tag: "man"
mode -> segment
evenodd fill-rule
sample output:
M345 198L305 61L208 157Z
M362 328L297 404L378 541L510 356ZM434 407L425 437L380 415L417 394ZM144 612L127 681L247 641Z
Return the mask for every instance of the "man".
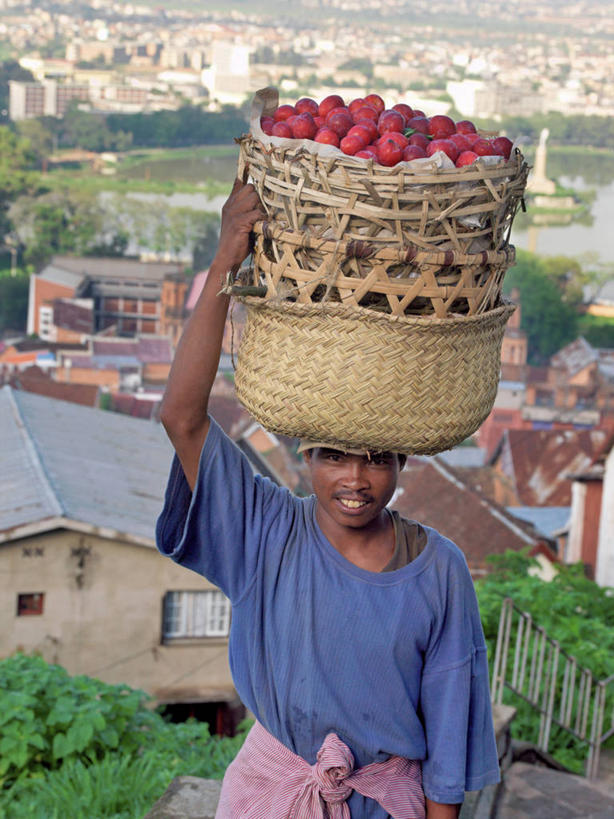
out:
M223 211L219 246L201 296L178 347L160 415L177 453L157 531L159 550L218 585L233 603L233 616L229 650L236 690L258 719L241 752L226 774L218 814L221 819L244 817L387 819L455 819L466 790L478 789L499 779L489 699L485 646L472 582L464 558L456 546L433 530L402 519L387 509L405 460L396 454L335 450L316 442L302 442L316 496L302 500L253 473L245 457L207 415L208 399L217 369L229 297L218 294L229 270L235 270L248 255L251 226L265 216L253 187L237 181Z

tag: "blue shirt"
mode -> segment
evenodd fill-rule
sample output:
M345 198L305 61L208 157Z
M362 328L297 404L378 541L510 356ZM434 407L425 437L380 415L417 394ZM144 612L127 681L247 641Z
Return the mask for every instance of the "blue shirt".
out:
M158 548L177 562L207 577L231 599L233 611L229 648L231 671L240 698L270 733L312 765L327 733L334 731L352 749L357 767L395 755L422 760L424 793L435 802L461 803L465 792L500 780L490 704L486 650L473 583L464 556L452 542L427 526L427 546L409 565L392 572L374 573L348 562L324 536L315 518L316 498L300 499L253 472L247 459L213 420L202 451L195 490L192 495L177 458L173 463L163 510L157 524ZM354 792L348 801L352 818L384 819L388 816L378 804Z

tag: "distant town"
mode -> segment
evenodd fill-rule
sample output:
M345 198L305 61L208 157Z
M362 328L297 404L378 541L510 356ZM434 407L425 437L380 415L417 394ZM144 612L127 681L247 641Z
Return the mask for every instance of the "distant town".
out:
M206 2L175 10L102 0L89 5L71 2L15 2L4 0L0 3L0 39L4 52L32 74L32 82L12 82L8 115L14 120L44 115L61 116L74 99L96 111L131 112L174 108L189 101L215 108L243 103L257 88L275 84L283 94L295 97L301 92L323 97L329 89L379 90L391 103L408 98L418 107L428 100L430 113L442 113L453 107L465 116L492 117L553 112L611 117L614 113L614 56L610 39L614 33L613 3L533 3L517 0L501 5L457 3L452 15L446 3L354 0L305 0L279 4L276 15L271 5L241 2L223 11Z

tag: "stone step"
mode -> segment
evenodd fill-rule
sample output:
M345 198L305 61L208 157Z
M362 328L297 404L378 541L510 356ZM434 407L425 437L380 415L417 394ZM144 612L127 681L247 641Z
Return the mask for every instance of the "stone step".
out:
M614 797L602 783L593 783L583 777L524 762L514 762L506 772L503 790L496 812L496 819L572 819L577 816L583 819L614 819Z

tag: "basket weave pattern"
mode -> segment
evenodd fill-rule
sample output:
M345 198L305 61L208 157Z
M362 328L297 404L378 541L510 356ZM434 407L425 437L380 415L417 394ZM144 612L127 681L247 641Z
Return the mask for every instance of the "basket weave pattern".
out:
M300 285L300 301L319 301L323 296L369 307L372 284L375 304L384 305L396 316L400 301L402 314L433 313L441 318L449 312L473 314L492 308L497 301L505 271L513 261L513 250L507 246L512 222L526 185L528 168L520 152L507 162L450 169L421 168L413 170L406 164L388 168L341 154L331 157L314 154L302 147L267 147L249 135L240 140L239 176L245 165L268 214L268 237L256 247L254 275L257 284L262 272L275 293L280 282L287 292ZM333 259L341 261L339 285L335 284ZM328 259L325 272L322 267L323 255ZM327 286L320 290L324 272ZM360 246L360 257L353 251Z
M268 295L277 298L291 298L303 303L330 301L388 312L394 316L432 313L443 319L451 313L474 315L494 308L498 302L503 276L514 260L514 248L508 245L501 251L485 251L475 254L461 254L451 250L436 252L417 251L412 247L400 250L396 245L375 247L365 240L337 241L317 238L308 233L292 232L266 222L255 225L254 269L258 279L266 285Z
M239 400L262 425L276 433L320 440L335 446L431 455L454 446L473 433L490 412L496 394L500 364L500 348L505 325L515 307L505 304L483 314L439 319L432 316L392 316L335 303L305 304L245 297L249 317L239 351L235 382Z

